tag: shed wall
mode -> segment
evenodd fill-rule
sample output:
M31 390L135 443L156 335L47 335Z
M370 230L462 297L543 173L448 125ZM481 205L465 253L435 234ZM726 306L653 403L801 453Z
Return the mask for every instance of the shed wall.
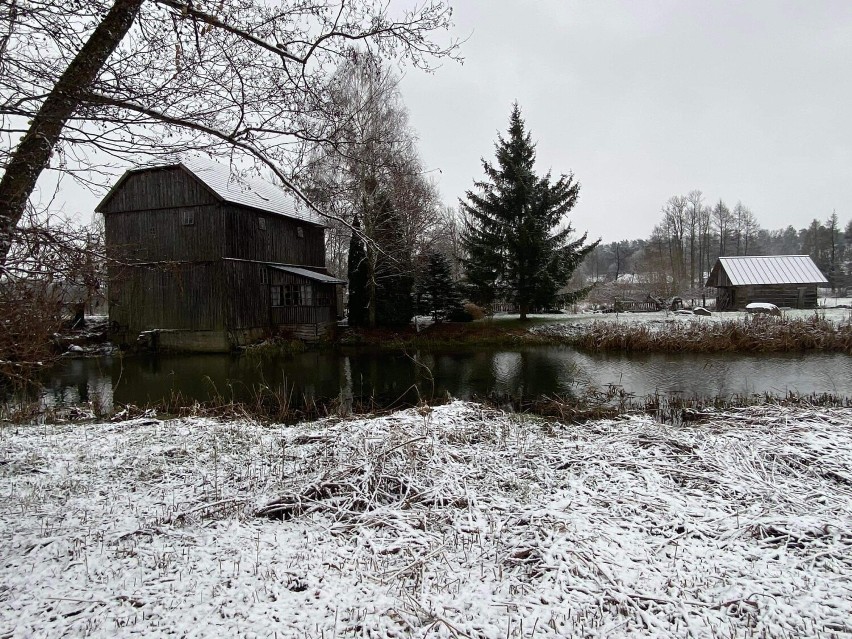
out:
M111 322L115 322L131 342L143 330L158 329L204 331L225 329L225 316L223 310L225 294L225 284L221 262L175 264L164 267L142 266L112 267L109 292Z
M219 259L222 255L225 243L223 235L223 216L220 204L208 204L200 206L109 213L104 216L106 245L114 257L123 262L208 261ZM192 215L192 224L184 224L184 213Z
M105 213L146 210L215 204L219 201L206 187L180 167L166 167L131 173L121 182L105 203L101 205L100 210Z
M761 302L775 304L776 306L800 309L809 309L816 308L818 304L818 293L816 284L806 284L794 285L760 285L733 287L720 287L717 298L717 310L743 310L748 303Z
M223 204L225 219L225 236L227 244L224 250L224 257L318 267L325 268L324 228L272 213L266 213L230 204ZM260 218L265 221L266 229L261 229ZM299 237L299 228L301 228L303 237Z
M237 330L262 327L267 328L271 327L271 323L268 286L263 283L262 273L267 267L259 263L228 260L223 261L228 295L225 301L225 310L228 329Z

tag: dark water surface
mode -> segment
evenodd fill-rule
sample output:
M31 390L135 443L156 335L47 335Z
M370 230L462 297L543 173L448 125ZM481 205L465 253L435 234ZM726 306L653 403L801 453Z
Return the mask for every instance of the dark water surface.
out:
M306 398L375 399L383 404L441 397L469 398L494 394L520 399L577 394L590 385L600 389L612 383L639 397L656 393L698 397L730 396L769 392L781 396L791 391L803 394L828 393L852 398L852 358L843 354L711 355L703 354L593 355L558 346L538 346L513 349L499 348L452 352L419 352L409 354L365 351L339 352L311 352L268 358L228 355L172 355L68 359L46 381L45 404L52 405L97 401L105 408L128 403L139 405L159 402L177 393L189 400L207 401L216 397L238 401L253 401L260 386L268 387L298 403Z

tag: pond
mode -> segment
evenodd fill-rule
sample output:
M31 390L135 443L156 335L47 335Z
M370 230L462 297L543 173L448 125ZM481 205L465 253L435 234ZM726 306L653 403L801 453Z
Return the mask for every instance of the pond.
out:
M260 387L267 387L297 405L305 400L337 399L348 402L354 398L384 406L450 396L463 399L492 396L529 400L545 395L577 395L589 386L599 388L615 384L639 398L654 394L694 397L728 397L768 393L776 395L826 393L852 398L852 357L825 353L754 355L722 354L661 354L639 355L589 354L558 346L532 346L520 348L497 348L442 352L393 353L359 350L343 352L317 351L274 357L223 355L165 355L66 360L47 380L42 400L49 407L96 400L105 409L124 404L146 405L179 395L185 400L207 401L215 398L251 403Z

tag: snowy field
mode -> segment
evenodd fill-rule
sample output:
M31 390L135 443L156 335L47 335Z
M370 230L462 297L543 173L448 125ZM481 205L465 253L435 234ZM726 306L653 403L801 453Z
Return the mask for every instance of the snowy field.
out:
M262 426L249 420L226 422L197 418L163 421L150 417L100 424L4 426L0 430L0 637L496 637L852 637L852 417L849 410L762 407L722 413L700 425L669 428L638 417L570 426L490 411L470 403L456 402L442 407L417 409L377 418L321 422L294 427ZM256 517L257 510L275 501L269 512L282 520Z

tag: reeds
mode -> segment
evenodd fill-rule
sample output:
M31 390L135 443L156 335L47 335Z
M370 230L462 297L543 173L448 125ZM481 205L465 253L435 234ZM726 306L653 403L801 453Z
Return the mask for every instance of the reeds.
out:
M671 321L661 326L657 324L597 321L581 328L576 327L569 333L565 333L565 340L576 348L593 351L646 352L779 352L814 350L852 354L852 322L834 322L816 315L806 318L777 318L762 316L717 322L693 321ZM551 332L560 330L558 325Z

